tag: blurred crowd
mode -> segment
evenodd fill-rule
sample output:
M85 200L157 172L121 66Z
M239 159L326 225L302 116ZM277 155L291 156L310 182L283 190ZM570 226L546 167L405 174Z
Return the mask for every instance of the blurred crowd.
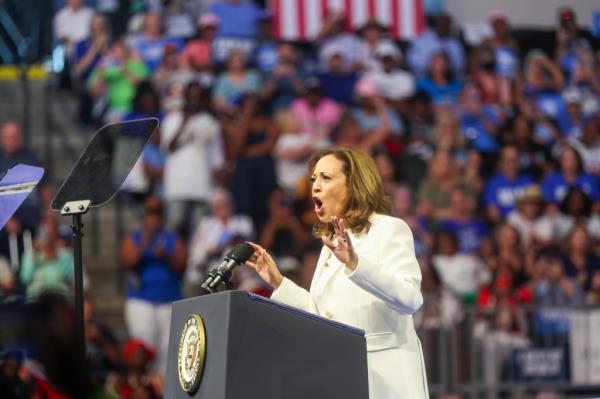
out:
M115 395L130 398L160 397L165 370L171 302L196 295L207 272L222 261L224 252L236 243L252 239L273 253L284 274L308 289L321 245L310 233L315 219L306 163L312 152L328 145L359 148L373 155L394 208L394 215L406 221L412 230L423 277L422 289L428 300L416 320L422 328L460 325L467 309L477 309L477 331L489 352L525 346L533 339L526 326L531 317L553 334L564 334L561 318L528 313L526 306L571 307L600 304L600 56L598 39L579 29L577 15L568 7L557 9L553 51L523 47L514 36L508 16L499 10L489 14L489 33L468 44L444 12L428 15L427 30L412 40L397 40L375 19L354 32L345 30L344 15L331 12L314 42L278 41L274 36L274 17L264 5L238 0L188 1L97 1L95 10L79 0L68 0L54 15L54 34L66 53L61 83L77 97L80 122L92 128L115 122L156 116L162 123L123 186L121 193L140 218L140 226L123 239L119 252L127 287L125 318L131 340L121 346L110 329L93 320L93 299L88 297L88 354L97 378ZM69 232L48 212L49 188L44 180L28 209L13 217L2 233L2 252L7 260L0 262L0 292L5 296L20 292L30 299L70 292L72 274ZM2 126L0 165L5 169L18 162L37 164L36 155L21 146L19 124L11 122ZM251 271L241 267L234 275L235 287L269 296L269 290ZM10 378L5 370L17 356L7 350L2 354L3 379ZM491 382L498 376L498 363L486 367Z

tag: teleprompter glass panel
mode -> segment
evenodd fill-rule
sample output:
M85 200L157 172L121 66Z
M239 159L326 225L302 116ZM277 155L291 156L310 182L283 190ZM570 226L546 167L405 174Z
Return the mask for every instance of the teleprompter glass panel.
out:
M109 201L116 193L123 183L141 154L146 144L159 125L158 118L146 118L137 120L117 123L104 126L94 135L52 201L52 209L59 212L67 202L81 200L91 200L90 207L98 207Z

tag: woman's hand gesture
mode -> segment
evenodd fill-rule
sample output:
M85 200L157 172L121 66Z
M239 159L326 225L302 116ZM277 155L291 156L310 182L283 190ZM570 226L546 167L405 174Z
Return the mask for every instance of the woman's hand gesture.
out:
M328 237L326 236L321 237L323 242L334 254L337 258L339 260L352 270L356 269L358 262L358 257L353 247L350 237L345 228L343 220L335 216L331 218L337 240L333 241Z
M256 271L265 282L275 289L279 287L283 279L283 277L271 256L264 248L252 242L247 242L255 249L254 253L246 263L250 267Z

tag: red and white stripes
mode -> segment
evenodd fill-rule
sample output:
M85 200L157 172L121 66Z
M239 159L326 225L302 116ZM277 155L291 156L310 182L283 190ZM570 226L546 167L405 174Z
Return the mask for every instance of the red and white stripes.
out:
M414 37L423 31L425 18L423 8L423 0L271 0L270 6L274 16L276 37L287 40L313 40L321 28L328 13L333 12L344 12L346 27L351 31L361 27L370 19L375 19L383 25L388 26L393 37L406 40Z

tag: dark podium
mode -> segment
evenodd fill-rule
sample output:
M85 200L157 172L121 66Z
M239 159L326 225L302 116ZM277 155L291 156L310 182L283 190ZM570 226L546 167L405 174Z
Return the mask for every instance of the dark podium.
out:
M347 399L368 399L368 390L366 345L363 331L313 315L243 291L228 291L174 302L172 310L167 378L165 394L168 399ZM181 336L187 321L194 314L201 316L204 325L206 348L204 365L198 386L189 392L184 391L180 382L178 357Z

